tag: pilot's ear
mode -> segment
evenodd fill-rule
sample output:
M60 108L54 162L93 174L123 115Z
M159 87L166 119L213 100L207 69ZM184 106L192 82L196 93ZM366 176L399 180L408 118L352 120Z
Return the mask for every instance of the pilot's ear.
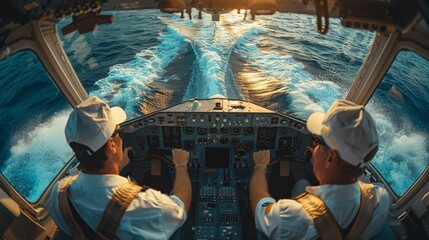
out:
M117 150L117 146L115 142L111 137L106 144L106 147L105 148L108 153L115 154Z
M326 163L327 168L332 168L337 166L339 162L339 155L337 151L332 149L329 149L327 158Z

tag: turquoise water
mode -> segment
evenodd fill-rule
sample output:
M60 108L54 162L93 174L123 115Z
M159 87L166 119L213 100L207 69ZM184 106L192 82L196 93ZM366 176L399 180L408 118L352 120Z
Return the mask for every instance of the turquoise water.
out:
M271 109L305 119L313 112L326 110L335 99L345 97L374 37L373 33L342 28L337 20L332 20L330 33L326 36L317 34L315 17L290 14L257 17L257 21L243 20L243 14L231 13L222 16L220 22L212 22L207 14L203 20L182 19L177 15L162 14L156 11L112 13L116 16L114 24L98 26L93 33L82 35L75 33L61 37L65 49L80 79L90 95L98 95L113 105L119 105L125 109L129 119L146 113L158 108L176 104L191 98L207 98L215 94L221 94L229 98L247 99ZM61 135L70 108L54 87L47 87L43 82L33 81L30 85L22 84L0 97L4 114L1 118L3 139L2 146L2 173L31 201L36 201L70 156L71 152ZM403 176L404 162L398 159L410 157L407 151L399 147L403 141L399 141L395 148L390 147L390 139L404 139L409 144L418 147L410 152L415 155L408 169L424 169L427 164L427 130L408 124L407 131L393 119L378 113L390 111L377 104L370 104L369 110L373 112L383 139L379 153L373 163L399 195L404 192L421 172L412 170ZM427 96L423 90L421 94L408 94L402 114L418 111L421 115L410 115L410 122L419 121L427 115ZM43 77L34 73L19 74L19 65L28 63L28 56L17 56L0 66L1 79L31 78L29 75ZM383 83L382 91L376 93L377 102L388 101L384 91L394 85L401 87L400 79L393 77L401 73L401 69L392 69L391 77ZM45 103L51 110L38 113L39 124L29 124L32 109ZM14 100L23 91L30 89L37 93L44 89L42 94L37 94L37 102L32 98L22 98L18 103ZM1 88L10 88L7 81L2 81ZM51 146L45 139L51 139L56 142ZM65 21L59 24L59 29L69 23ZM424 132L415 138L417 132ZM22 119L19 123L11 120ZM403 181L404 176L411 181ZM34 57L30 62L37 62Z

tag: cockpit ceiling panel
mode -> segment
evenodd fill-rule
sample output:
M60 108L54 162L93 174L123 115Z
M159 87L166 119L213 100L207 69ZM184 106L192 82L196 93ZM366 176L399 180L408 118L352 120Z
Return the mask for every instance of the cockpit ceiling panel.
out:
M276 11L281 12L303 13L316 15L316 6L313 1L288 0L286 1L262 1L264 4L259 3L259 1L237 0L232 1L226 0L131 0L2 0L0 3L0 25L6 21L16 21L23 22L31 20L58 20L64 17L71 16L75 17L92 12L116 10L155 9L160 9L164 6L175 6L177 11L189 10L193 8L197 11L210 9L214 11L217 9L248 9L257 15L267 13L271 14ZM393 23L402 27L409 22L414 16L418 8L414 1L403 0L397 1L348 0L326 0L326 7L330 17L356 17L370 22L379 21Z
M90 0L1 0L0 5L0 50L4 48L7 36L11 34L11 31L31 21L41 20L55 22L72 16L73 22L62 29L63 33L67 34L77 30L82 34L94 30L97 24L113 23L113 17L100 12L123 10L152 9L158 9L162 12L181 12L184 17L184 11L192 18L192 12L202 11L212 13L212 20L219 20L219 15L223 12L227 12L234 9L247 9L254 20L255 15L266 14L272 14L276 12L305 14L316 15L317 19L334 18L339 18L344 27L373 31L382 33L387 32L401 32L418 29L425 36L429 35L428 24L423 17L428 10L416 5L415 1L402 0L396 1L384 1L375 3L371 0L326 0L326 5L316 6L313 1L306 1L294 0L280 1L272 0L269 5L263 4L254 4L259 1L237 0L233 1L221 0L215 1L209 0ZM329 31L323 31L318 27L320 33L325 34ZM328 23L325 19L325 28L329 29ZM326 8L324 12L322 15L320 8ZM316 11L318 7L320 11Z

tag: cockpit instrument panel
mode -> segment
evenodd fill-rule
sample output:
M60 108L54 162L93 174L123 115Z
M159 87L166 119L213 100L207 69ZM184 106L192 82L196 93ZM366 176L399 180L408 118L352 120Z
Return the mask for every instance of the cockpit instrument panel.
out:
M286 152L290 153L299 162L307 161L306 149L311 143L311 136L306 129L305 122L294 118L277 113L242 100L209 99L207 100L191 100L173 107L134 120L126 124L124 131L126 135L125 146L129 145L133 147L136 156L144 156L152 149L160 150L167 154L174 148L183 148L190 152L191 156L190 166L207 167L225 167L252 166L251 154L255 151L265 149L270 150L273 157Z
M122 175L127 175L133 178L139 183L146 184L145 179L155 179L152 183L162 185L160 190L168 194L171 189L164 186L171 185L171 177L175 172L175 168L171 166L171 149L180 148L187 150L190 154L188 169L192 184L193 190L191 209L188 215L188 219L182 230L182 237L188 239L245 239L254 238L254 229L248 197L247 187L254 165L252 157L255 151L264 150L270 150L271 159L274 166L294 164L311 168L309 161L311 156L307 148L312 142L312 137L306 128L304 121L269 110L243 100L229 100L223 99L216 99L190 100L170 108L155 112L133 120L124 124L124 146L132 146L134 150L135 160L122 171ZM153 167L153 159L164 159L160 171L155 171ZM161 176L148 176L154 172L161 172ZM276 180L279 186L284 184ZM277 161L283 163L275 165Z

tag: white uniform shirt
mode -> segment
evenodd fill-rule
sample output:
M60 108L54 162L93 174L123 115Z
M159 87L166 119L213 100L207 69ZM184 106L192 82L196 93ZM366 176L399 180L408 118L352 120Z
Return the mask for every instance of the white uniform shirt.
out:
M282 199L277 202L272 198L263 198L258 203L256 209L256 228L272 239L317 239L319 236L312 219L302 205L295 200L287 199ZM329 209L336 220L339 227L345 229L353 220L357 214L360 206L360 190L358 182L346 185L333 185L311 186L306 187L306 191L315 195L321 198ZM390 197L386 190L381 185L375 185L373 189L374 199L374 211L372 219L361 239L368 239L374 236L379 232L387 217L391 201ZM273 203L271 209L266 209L270 203Z
M169 239L174 232L186 221L186 214L183 203L176 195L168 196L152 189L149 189L144 192L140 192L136 198L131 202L121 220L119 227L117 228L116 235L119 239ZM87 174L80 172L76 180L72 182L69 191L70 200L74 203L75 208L81 217L93 230L97 229L104 211L114 193L119 186L129 181L128 179L118 175L103 175ZM49 208L51 215L59 227L63 231L71 236L71 232L68 228L64 220L59 207L59 201L58 197L59 191L59 182L54 187L50 197Z

